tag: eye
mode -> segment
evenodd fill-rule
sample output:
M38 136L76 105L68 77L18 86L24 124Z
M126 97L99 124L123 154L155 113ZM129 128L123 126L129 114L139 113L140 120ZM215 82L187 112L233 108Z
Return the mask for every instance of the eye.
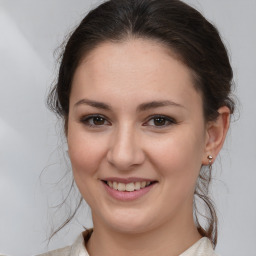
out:
M167 116L161 115L154 115L156 116L152 116L146 123L147 124L142 124L146 126L148 125L149 126L153 126L161 128L164 127L174 124L178 123L174 120L174 119Z
M100 115L88 115L90 116L83 117L81 118L81 122L86 125L90 127L92 127L101 126L99 127L106 125L110 125L110 122L106 120L106 118Z

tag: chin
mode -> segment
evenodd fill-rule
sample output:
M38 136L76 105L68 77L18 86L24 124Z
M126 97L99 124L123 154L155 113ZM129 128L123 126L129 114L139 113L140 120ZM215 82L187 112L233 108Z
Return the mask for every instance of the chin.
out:
M150 227L150 224L155 223L150 219L145 216L139 216L137 213L136 215L132 214L128 215L126 212L126 216L120 215L113 218L114 214L112 216L111 220L106 220L109 226L116 231L120 232L121 233L133 234L138 233L142 233L148 231Z
M148 230L148 226L145 224L139 223L141 224L137 225L134 223L133 222L131 226L131 223L115 223L115 224L111 226L116 231L120 233L133 234L143 233L147 231Z

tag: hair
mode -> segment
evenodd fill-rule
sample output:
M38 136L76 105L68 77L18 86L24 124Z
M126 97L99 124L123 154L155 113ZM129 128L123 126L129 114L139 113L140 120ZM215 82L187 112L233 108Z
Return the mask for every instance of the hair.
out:
M219 114L218 109L223 106L228 106L232 115L235 105L231 97L232 82L233 74L227 51L215 26L205 19L200 12L179 0L110 0L103 3L88 13L78 26L71 34L63 47L63 50L60 56L60 62L59 71L56 83L49 93L47 102L50 109L64 120L64 130L67 135L67 126L69 110L69 101L74 73L80 63L90 52L101 44L105 42L121 43L130 39L141 39L152 40L161 44L166 47L178 57L180 61L192 71L195 89L202 93L204 118L206 122L216 120ZM217 245L217 217L214 205L208 194L209 185L211 180L211 171L205 171L201 168L194 195L203 201L208 209L207 226L205 227L199 223L198 212L194 199L194 215L195 223L200 234L207 237L211 240L214 247ZM68 223L74 215L73 213L72 216L52 234L52 236ZM81 204L81 202L75 210L75 213Z

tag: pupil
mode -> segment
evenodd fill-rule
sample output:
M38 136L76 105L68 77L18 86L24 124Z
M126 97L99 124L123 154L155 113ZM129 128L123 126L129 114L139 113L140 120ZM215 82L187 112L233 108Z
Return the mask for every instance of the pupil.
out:
M154 123L156 126L160 126L164 124L165 123L165 119L163 118L156 118L154 119Z
M104 119L101 117L94 117L93 121L95 125L103 125L104 123Z

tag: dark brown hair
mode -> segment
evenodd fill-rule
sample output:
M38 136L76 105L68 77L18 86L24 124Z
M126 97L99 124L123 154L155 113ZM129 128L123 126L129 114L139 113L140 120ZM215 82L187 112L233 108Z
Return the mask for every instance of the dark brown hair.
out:
M69 109L69 99L74 73L80 62L84 58L94 49L100 44L104 42L113 42L118 43L133 38L140 38L155 41L170 49L191 70L194 77L196 90L201 92L203 100L203 106L205 121L215 120L218 116L218 109L222 106L227 106L232 114L234 110L234 103L230 96L231 92L232 80L233 74L226 49L216 28L201 15L198 11L179 0L110 0L103 3L93 10L90 11L70 36L66 44L60 57L60 64L57 82L51 91L48 97L48 104L51 110L64 119L66 132ZM202 167L195 192L195 196L204 201L209 213L206 217L208 221L207 227L203 227L199 222L197 208L194 200L194 208L195 220L198 230L202 236L210 238L215 248L217 241L217 217L214 205L208 195L208 190L211 179L211 172L205 171ZM70 221L70 217L57 231Z

